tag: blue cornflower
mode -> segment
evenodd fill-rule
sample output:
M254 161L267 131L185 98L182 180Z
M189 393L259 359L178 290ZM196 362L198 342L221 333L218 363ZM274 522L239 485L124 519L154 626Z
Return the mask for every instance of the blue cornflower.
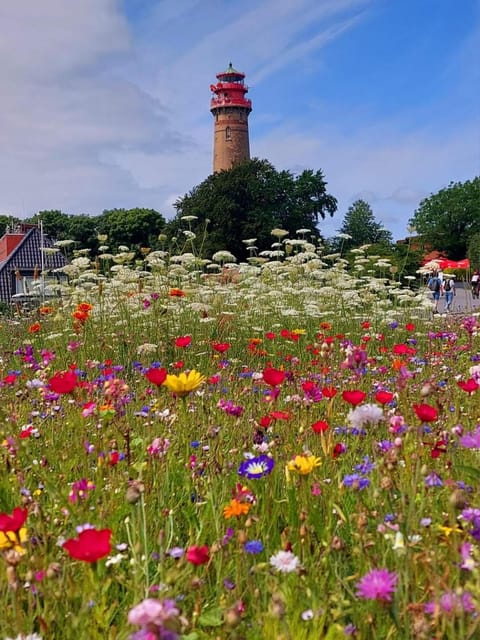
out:
M270 474L273 469L275 463L273 458L263 454L257 457L250 458L241 463L237 473L240 475L252 479L260 478L269 474Z
M261 553L264 549L263 543L259 540L249 540L251 541L247 541L244 545L244 548L246 552L252 554L256 554Z
M357 473L353 474L347 475L342 479L342 484L347 487L351 487L355 489L362 490L370 485L370 481L368 478L364 477Z

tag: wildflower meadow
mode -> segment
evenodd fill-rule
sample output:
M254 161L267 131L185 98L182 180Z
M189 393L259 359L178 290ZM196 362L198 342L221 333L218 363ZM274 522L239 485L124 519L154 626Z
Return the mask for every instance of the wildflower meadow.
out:
M191 251L144 251L141 261L127 248L93 257L79 251L65 269L68 276L54 296L30 313L1 318L0 566L0 637L12 639L310 640L473 639L480 637L480 466L480 317L472 313L432 315L430 294L420 282L405 277L365 247L356 251L349 263L338 255L327 255L300 234L299 240L281 240L271 253L238 265L226 251L202 261Z

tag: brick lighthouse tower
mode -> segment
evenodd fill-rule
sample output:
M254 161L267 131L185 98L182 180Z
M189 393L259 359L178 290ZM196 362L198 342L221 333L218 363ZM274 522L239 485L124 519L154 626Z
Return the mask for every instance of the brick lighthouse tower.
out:
M213 94L210 105L210 110L214 118L214 134L213 167L214 173L224 170L230 170L235 163L250 159L248 116L252 109L251 100L244 98L249 89L244 83L245 74L234 69L231 62L226 71L221 72L216 75L218 82L209 86Z

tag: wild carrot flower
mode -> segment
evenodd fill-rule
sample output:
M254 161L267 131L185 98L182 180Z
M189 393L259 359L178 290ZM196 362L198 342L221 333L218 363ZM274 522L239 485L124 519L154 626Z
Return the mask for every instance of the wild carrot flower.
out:
M392 594L395 590L398 578L397 574L386 569L374 569L363 576L357 584L357 596L366 599L378 600L386 602L390 602L392 598Z
M183 372L178 375L168 374L163 384L172 392L177 396L184 397L199 387L204 382L206 378L196 370L192 369L187 373Z

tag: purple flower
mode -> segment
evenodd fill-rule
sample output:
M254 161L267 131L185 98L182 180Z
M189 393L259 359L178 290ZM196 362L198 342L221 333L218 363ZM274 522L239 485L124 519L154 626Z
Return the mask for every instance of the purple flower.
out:
M425 486L430 487L434 487L443 486L443 482L440 476L434 472L432 472L432 473L425 477Z
M425 613L433 615L440 613L452 614L452 616L461 615L464 613L473 613L476 609L470 592L466 591L462 593L458 593L451 591L449 591L442 594L438 600L434 600L429 602L424 605L424 609Z
M275 464L274 459L266 455L261 455L259 456L250 458L241 463L237 473L240 475L252 479L256 479L270 474Z
M465 435L460 438L459 442L464 448L480 449L480 426L477 426L475 431L466 433Z
M378 600L390 602L392 598L392 594L395 590L398 578L397 574L386 569L374 569L362 577L357 584L357 596L366 599Z
M354 488L352 489L362 490L370 485L370 481L368 478L364 477L357 473L349 475L343 477L342 483L344 486Z

